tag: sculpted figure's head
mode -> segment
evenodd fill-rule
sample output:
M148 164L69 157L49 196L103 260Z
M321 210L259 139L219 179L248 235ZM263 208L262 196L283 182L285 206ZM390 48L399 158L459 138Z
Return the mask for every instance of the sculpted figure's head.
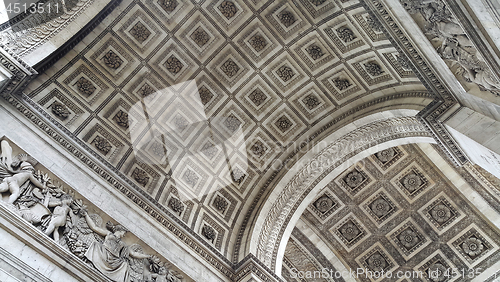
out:
M106 228L112 232L114 233L114 235L120 238L124 236L126 232L130 231L129 230L123 226L119 224L115 225L111 222L107 222L106 224Z
M61 196L61 201L63 204L70 205L72 203L73 199L73 197L72 196L68 194L65 194Z

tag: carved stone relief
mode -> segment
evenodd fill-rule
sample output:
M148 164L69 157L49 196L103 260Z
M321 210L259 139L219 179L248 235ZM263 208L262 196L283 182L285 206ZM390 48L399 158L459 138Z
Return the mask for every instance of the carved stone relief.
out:
M289 67L285 65L282 66L276 70L276 74L285 82L286 82L293 78L295 75L294 71Z
M378 76L383 74L384 72L384 71L378 63L374 62L368 62L364 64L365 70L372 76Z
M238 9L234 3L230 1L223 1L218 7L218 8L222 14L223 15L228 19L230 19L235 16L238 11Z
M172 12L176 9L178 5L178 1L176 0L159 0L158 3L167 13L171 13Z
M141 43L142 43L148 39L151 34L151 32L145 25L140 22L137 22L132 28L130 31L130 33L135 39Z
M227 209L229 204L222 196L218 195L217 195L214 200L213 202L213 206L219 211L224 214L226 210Z
M210 39L210 37L208 33L201 27L198 27L190 36L190 37L199 47L203 47Z
M323 56L325 54L319 46L312 44L314 45L309 46L306 50L313 60L317 60Z
M140 244L128 245L120 239L129 231L122 225L108 222L103 226L102 217L96 213L90 214L85 200L79 197L58 181L52 179L48 173L33 169L37 164L36 160L26 154L12 155L12 149L8 141L4 140L1 143L0 168L0 193L9 193L8 202L3 204L15 212L23 219L29 222L70 252L114 281L133 282L162 282L166 281L179 282L184 279L180 274L167 270L167 264L155 255L145 255Z
M171 55L165 62L164 64L166 68L171 74L175 75L177 74L183 69L184 65L182 62L173 55Z
M258 34L257 34L252 37L248 41L255 51L259 52L263 50L267 45L268 43L266 39L262 36Z
M173 197L169 199L168 205L174 212L179 213L180 216L184 210L184 204L178 199Z
M91 143L95 146L95 148L104 154L108 154L112 148L112 146L110 142L103 137L99 136L96 136Z
M431 41L442 58L450 62L449 66L452 70L455 65L459 67L453 72L458 76L462 76L467 82L478 84L480 91L489 91L496 95L500 95L500 81L492 72L458 21L442 0L417 1L407 0L401 0L401 3L410 14L420 14L425 22L425 27L421 27L424 33L429 36Z
M70 112L68 108L63 104L59 102L55 101L51 106L51 110L54 114L62 119L66 119L70 114Z
M349 81L350 80L346 79L337 78L333 80L333 82L336 88L340 91L346 90L348 88L352 85Z
M336 30L338 35L340 39L346 43L350 42L357 38L354 33L351 29L345 26L344 26L342 27L341 27Z
M284 11L278 15L278 17L280 21L284 26L288 28L296 22L296 19L293 13L285 10L286 11Z
M204 225L201 232L204 237L208 240L212 242L215 240L216 236L217 235L215 231L212 227L208 225Z
M223 72L226 75L230 78L234 77L238 72L240 69L240 68L233 60L229 59L223 63L220 68Z
M96 90L97 89L89 80L82 76L75 82L75 84L77 87L78 91L79 91L83 94L87 95L88 96L92 95Z
M117 54L110 50L102 57L102 59L106 66L107 66L113 69L118 69L123 63L124 62Z
M125 112L121 110L119 110L113 118L117 123L118 125L124 128L128 128L129 126L129 118L128 113Z

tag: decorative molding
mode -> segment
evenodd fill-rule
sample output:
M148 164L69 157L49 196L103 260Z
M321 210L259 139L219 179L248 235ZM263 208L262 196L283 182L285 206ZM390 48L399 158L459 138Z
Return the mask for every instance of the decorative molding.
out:
M454 161L455 167L465 163L468 159L462 151L451 135L439 121L439 117L444 114L455 105L458 104L458 100L442 82L433 69L422 56L420 51L404 32L397 21L394 20L385 4L379 0L367 0L362 2L371 17L376 17L382 25L382 30L395 48L409 63L413 71L428 90L433 94L436 99L420 112L418 116L422 118L422 122L427 126L432 133L433 137L437 140L439 145L450 159Z
M11 94L20 91L25 88L25 87L30 80L33 79L37 72L11 51L0 48L0 60L1 66L4 70L10 74L10 77L6 83L4 83L1 89L0 94L1 97L6 97Z
M252 254L249 254L240 262L234 266L235 270L235 275L232 281L238 282L242 280L250 275L254 275L260 279L260 281L267 282L275 281L280 282L284 281L279 277L270 269L260 261Z
M432 98L432 94L426 92L419 91L415 92L401 93L375 99L357 107L350 109L338 117L332 120L317 131L299 145L294 152L290 153L284 161L283 159L283 165L289 164L300 152L305 146L309 146L316 141L321 138L321 136L331 128L345 121L348 117L356 113L362 112L368 108L391 100L409 97ZM252 213L248 212L245 216L236 238L236 246L233 258L233 262L238 262L239 258L240 250L237 246L241 246L247 228L250 221ZM249 210L251 211L257 208L265 192L271 184L279 175L280 171L276 170L266 181L262 186L252 203Z
M403 117L384 120L365 125L338 139L320 152L299 171L294 176L287 184L277 198L267 215L264 222L258 239L257 254L257 258L270 268L274 268L275 264L277 248L281 239L281 235L291 214L295 213L296 207L296 203L302 199L303 195L307 194L319 180L341 163L358 153L380 143L405 137L416 136L422 136L429 137L429 133L427 129L417 118L411 117ZM349 151L342 150L342 148L349 148Z
M96 28L123 0L111 0L105 7L103 10L98 13L95 17L67 41L62 45L55 51L34 66L35 69L40 73L44 72L62 58L70 51L82 40ZM30 52L42 43L37 42L38 43L25 52ZM61 30L70 23L68 22L61 27L56 31L58 33L60 28ZM88 0L90 5L95 0ZM49 35L54 37L55 32ZM44 42L50 38L45 38L43 42Z
M174 215L165 207L159 204L145 191L139 187L109 163L101 156L97 153L91 150L88 145L75 137L66 140L67 136L73 136L69 131L28 97L23 95L21 100L17 97L10 95L5 99L24 116L66 150L99 176L124 195L164 227L178 239L197 253L199 257L204 259L213 267L228 278L233 278L233 264L222 255L212 246L203 240L201 236L197 234L186 225L181 219ZM58 125L57 129L53 128L52 125ZM95 161L98 160L99 164Z
M1 47L12 50L18 55L23 57L29 54L52 38L67 27L70 23L74 21L95 2L93 0L79 0L74 7L68 7L61 5L59 9L63 9L63 14L52 18L53 15L48 13L36 13L28 15L23 18L19 18L17 22L13 24L11 28L0 33ZM64 45L71 45L68 51L76 45L71 43L75 38L79 38L78 43L86 35L91 32L93 28L121 2L121 0L112 0L100 13L81 30L67 42L57 50L59 51ZM25 32L18 31L25 29L30 30L28 37ZM48 3L55 5L54 1L49 1ZM63 57L59 55L58 59Z
M4 249L0 247L0 260L8 264L19 272L23 274L28 279L32 279L28 282L53 282L44 276L35 269L34 269Z

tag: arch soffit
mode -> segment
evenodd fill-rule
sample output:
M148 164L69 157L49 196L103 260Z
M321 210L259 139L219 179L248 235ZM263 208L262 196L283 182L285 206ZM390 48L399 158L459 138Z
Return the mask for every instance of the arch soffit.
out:
M361 160L372 153L394 146L411 143L435 143L430 133L415 115L418 111L410 110L389 110L367 116L351 123L336 131L317 144L289 169L282 179L275 185L274 189L263 205L257 216L250 235L249 252L254 254L267 266L277 272L281 271L281 261L288 238L296 222L307 205L319 191L320 187L334 178L349 165Z

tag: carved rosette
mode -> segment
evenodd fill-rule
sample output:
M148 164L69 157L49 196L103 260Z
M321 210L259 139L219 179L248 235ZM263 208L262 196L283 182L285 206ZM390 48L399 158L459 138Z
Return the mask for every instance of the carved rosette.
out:
M286 82L293 78L295 75L295 74L291 68L285 65L282 66L276 70L276 74L280 77L283 82Z
M256 52L259 52L263 50L267 45L268 44L266 39L262 36L258 34L257 34L250 38L249 42Z
M285 10L278 15L278 18L283 25L287 28L293 25L296 21L295 15L289 11Z
M224 74L230 78L234 77L238 72L240 69L239 67L233 60L229 59L227 61L220 66L220 68Z
M201 86L198 90L200 97L200 99L203 105L207 105L212 99L214 96L210 90L206 87L205 86Z
M231 176L234 182L238 184L238 185L242 183L244 180L246 176L245 172L241 170L238 168L233 168L231 172Z
M105 139L106 138L100 136L96 136L92 142L92 143L95 147L97 149L105 155L109 153L112 147L111 143Z
M116 70L117 69L122 65L124 61L116 54L112 51L110 49L102 58L102 59L106 66Z
M184 66L184 64L173 55L171 55L165 62L164 64L167 70L174 75L178 74L183 68Z
M125 112L121 110L113 117L113 120L117 122L118 125L124 128L128 128L129 126L129 118L128 113Z
M52 104L51 109L52 113L54 113L54 114L62 119L66 119L70 114L70 112L68 108L63 104L57 101Z
M230 19L235 16L238 11L238 9L234 3L230 1L223 1L218 7L218 8L222 15L228 19Z
M306 50L309 55L310 55L313 60L317 60L323 56L325 54L319 46L312 44L314 45L309 46Z
M349 88L352 84L346 79L337 78L333 80L333 82L336 88L340 91L347 90L345 89Z
M184 204L178 199L174 197L171 197L168 203L168 205L172 210L180 215L184 210Z
M320 105L321 103L316 96L315 96L311 94L302 99L303 102L306 107L310 110L312 110Z
M146 186L149 181L150 178L148 174L144 170L137 168L136 167L132 173L132 176L140 185L145 186Z
M379 76L383 74L385 72L378 63L374 62L368 62L364 64L365 70L372 76Z
M74 85L76 85L79 92L88 96L92 95L97 89L89 80L84 77L80 77L75 83Z
M162 9L166 11L167 13L171 13L172 12L177 8L178 4L177 0L158 0L158 3Z
M234 132L238 130L242 124L242 122L233 114L231 114L223 120L223 125L232 132Z
M224 214L227 209L229 204L224 198L219 195L217 195L214 200L213 203L214 207L220 212L223 214Z
M257 88L249 94L248 98L252 101L255 106L258 107L264 103L267 99L267 97L261 90Z
M350 42L357 38L354 33L351 29L345 26L339 28L336 30L339 38L346 43Z
M137 22L132 28L129 32L135 39L141 43L142 43L148 39L151 34L151 32L145 25L140 22Z
M276 120L275 124L278 129L282 132L284 133L290 129L293 125L293 124L287 117L283 115L277 120Z
M199 47L203 47L210 39L210 37L208 33L201 27L198 27L190 36L190 37Z
M217 235L215 231L212 227L208 225L204 225L201 231L202 235L208 240L212 242L213 242Z
M250 149L253 154L258 157L263 157L265 154L267 150L267 147L259 140L257 140L251 147Z
M150 95L154 93L155 91L156 90L147 83L145 83L137 92L141 97L145 97Z

